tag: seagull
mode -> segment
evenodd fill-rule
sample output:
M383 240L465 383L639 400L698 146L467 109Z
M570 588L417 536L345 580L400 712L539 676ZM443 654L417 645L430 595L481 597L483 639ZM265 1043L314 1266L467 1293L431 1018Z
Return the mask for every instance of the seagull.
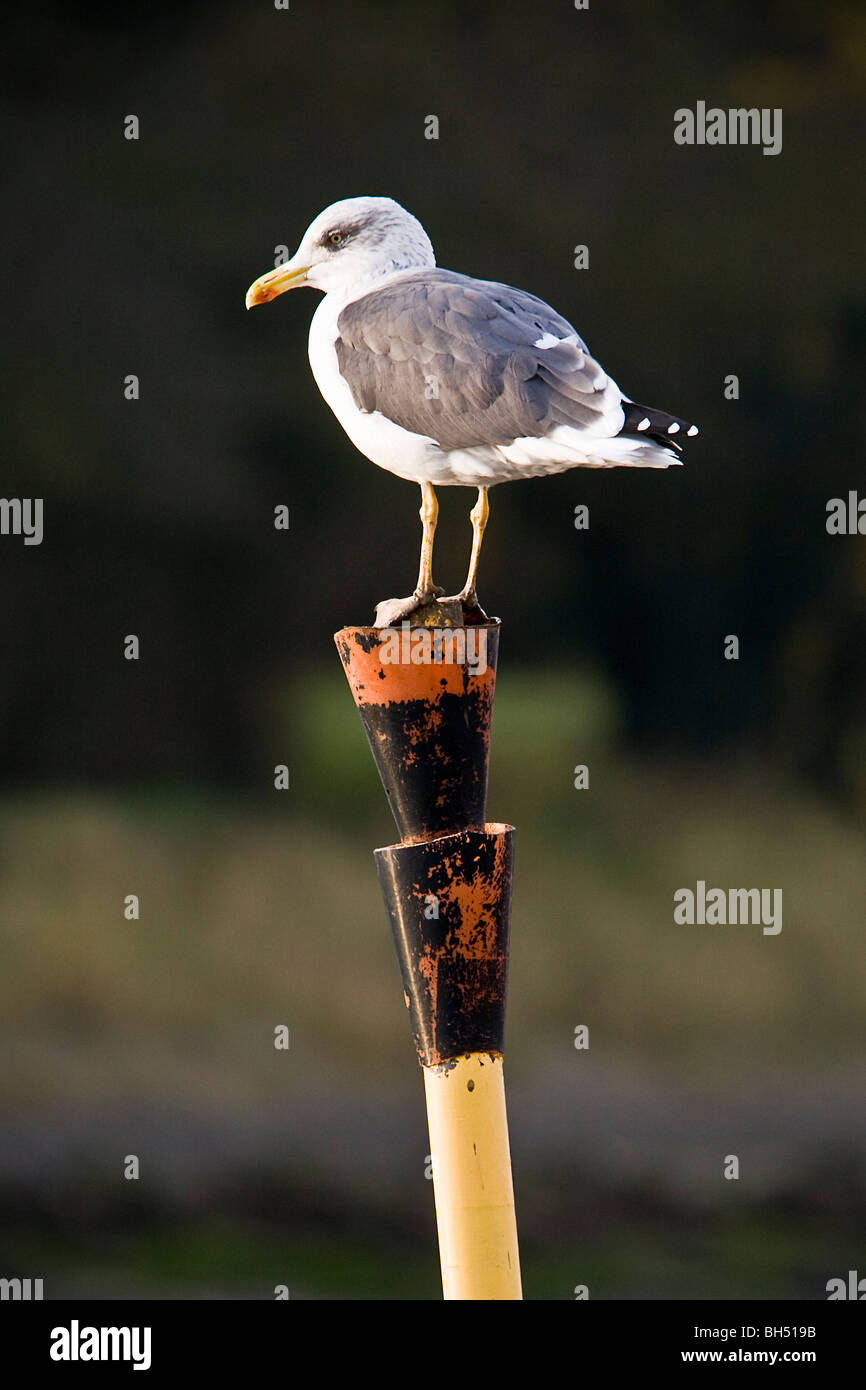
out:
M358 450L380 468L421 485L422 538L418 582L412 595L376 605L376 627L387 626L434 606L444 591L433 583L433 545L438 513L436 486L469 486L478 490L470 515L473 537L467 579L461 592L441 604L458 602L468 621L485 621L476 592L479 557L489 512L488 489L496 484L584 467L667 467L680 463L681 439L699 433L696 426L674 415L632 402L602 369L572 325L544 301L520 289L437 268L432 243L420 222L392 198L365 196L332 203L310 223L293 257L255 280L245 296L248 310L299 286L311 286L325 293L311 321L308 350L311 369L321 394Z

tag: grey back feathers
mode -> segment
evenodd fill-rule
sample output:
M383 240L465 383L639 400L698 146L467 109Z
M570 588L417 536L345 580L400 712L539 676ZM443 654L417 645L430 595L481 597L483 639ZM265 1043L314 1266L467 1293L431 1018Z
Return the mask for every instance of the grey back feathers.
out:
M536 296L499 283L483 281L444 270L426 269L402 276L348 304L338 316L336 346L339 368L360 411L380 413L408 431L431 438L446 450L510 443L522 437L543 437L559 424L611 434L623 423L618 410L621 396L570 324Z

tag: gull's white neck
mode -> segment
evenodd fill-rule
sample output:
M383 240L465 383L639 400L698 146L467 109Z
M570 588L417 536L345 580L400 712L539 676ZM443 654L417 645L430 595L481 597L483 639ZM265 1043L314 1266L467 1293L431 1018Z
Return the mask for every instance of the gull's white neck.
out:
M336 284L329 288L314 286L324 291L324 299L316 311L317 316L326 303L337 314L349 304L373 291L400 279L423 270L435 269L435 263L410 266L399 266L389 265L385 267L372 268L365 273L353 277L350 282Z

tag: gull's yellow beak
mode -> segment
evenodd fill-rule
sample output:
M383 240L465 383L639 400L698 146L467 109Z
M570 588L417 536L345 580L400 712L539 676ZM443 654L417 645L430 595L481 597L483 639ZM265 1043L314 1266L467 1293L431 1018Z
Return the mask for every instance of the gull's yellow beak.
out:
M307 284L307 276L310 266L294 266L291 261L259 277L248 289L245 302L247 309L270 301L286 291Z

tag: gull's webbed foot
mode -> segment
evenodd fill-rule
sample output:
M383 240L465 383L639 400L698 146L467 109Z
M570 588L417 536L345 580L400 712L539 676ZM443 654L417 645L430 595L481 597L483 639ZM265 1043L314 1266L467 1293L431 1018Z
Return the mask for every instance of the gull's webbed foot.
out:
M378 628L391 627L413 616L417 625L435 625L436 615L441 607L438 600L445 591L437 585L425 590L417 590L411 595L404 598L393 598L379 602L376 606L375 626ZM428 622L428 614L423 611L428 608L434 621Z
M473 590L469 592L463 591L457 595L441 598L441 605L450 604L460 605L460 609L464 623L468 622L470 625L489 622L489 617L479 604L476 592Z

